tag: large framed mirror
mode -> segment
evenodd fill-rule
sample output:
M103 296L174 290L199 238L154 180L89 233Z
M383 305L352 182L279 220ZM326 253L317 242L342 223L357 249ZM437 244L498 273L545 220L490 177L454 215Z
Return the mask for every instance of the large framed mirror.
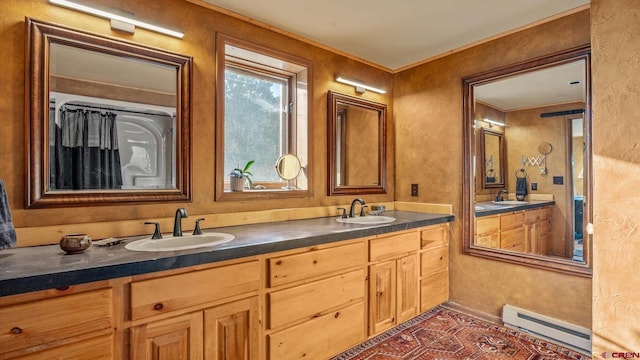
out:
M467 254L583 276L591 276L591 242L586 230L592 218L590 83L590 46L584 46L463 78L464 146L463 252ZM503 168L501 173L496 172L496 166Z
M377 194L386 193L386 105L359 98L328 91L328 144L329 148L328 155L329 195L366 194Z
M32 19L26 18L27 45L26 50L26 160L27 183L26 206L31 208L161 201L190 201L190 97L191 57L169 52Z

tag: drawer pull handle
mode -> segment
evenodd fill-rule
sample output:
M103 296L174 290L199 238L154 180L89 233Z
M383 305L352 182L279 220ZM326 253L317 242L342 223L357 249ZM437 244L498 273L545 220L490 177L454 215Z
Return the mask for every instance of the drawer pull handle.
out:
M11 329L11 333L14 334L20 334L22 333L22 329L18 327L14 327Z
M281 265L282 263L282 261L281 260L277 260L275 263L275 265Z
M336 318L336 319L340 316L340 312L336 312L336 315L335 313L334 318Z
M162 303L156 303L153 308L154 310L158 311L163 309L163 307L164 307Z

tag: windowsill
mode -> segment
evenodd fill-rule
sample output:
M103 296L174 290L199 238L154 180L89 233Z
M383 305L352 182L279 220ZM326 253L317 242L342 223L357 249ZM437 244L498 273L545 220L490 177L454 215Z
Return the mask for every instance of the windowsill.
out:
M230 191L229 189L225 189L223 193L216 196L216 201L235 201L242 200L265 199L299 198L311 197L313 193L309 190L289 190L279 188L281 189L263 189L253 190L246 189L243 191Z

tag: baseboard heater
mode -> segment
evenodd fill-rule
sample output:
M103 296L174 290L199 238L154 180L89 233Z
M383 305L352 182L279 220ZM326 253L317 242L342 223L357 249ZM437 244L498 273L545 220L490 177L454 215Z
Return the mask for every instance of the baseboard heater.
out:
M505 326L548 340L557 344L586 354L591 355L592 331L589 329L543 315L509 305L504 305L503 310L503 321Z

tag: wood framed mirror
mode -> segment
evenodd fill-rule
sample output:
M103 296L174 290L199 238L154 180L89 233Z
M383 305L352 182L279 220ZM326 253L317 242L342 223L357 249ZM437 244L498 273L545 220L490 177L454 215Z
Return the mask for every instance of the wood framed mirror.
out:
M550 55L488 71L462 79L464 128L463 250L465 254L587 277L591 277L591 240L586 231L592 217L592 205L590 87L590 46L586 45ZM493 185L498 179L487 179L487 171L492 164L495 170L495 155L491 164L491 148L502 143L502 185ZM499 118L498 126L486 113L490 113Z
M26 100L26 207L31 208L176 201L191 201L190 158L190 101L192 61L190 57L32 19L25 18L27 44L25 62Z
M386 192L386 105L329 91L328 96L328 173L329 195L338 195L381 194Z
M498 131L489 129L482 127L479 139L479 156L478 158L480 171L478 173L483 189L496 188L504 188L505 184L505 157L504 134Z

